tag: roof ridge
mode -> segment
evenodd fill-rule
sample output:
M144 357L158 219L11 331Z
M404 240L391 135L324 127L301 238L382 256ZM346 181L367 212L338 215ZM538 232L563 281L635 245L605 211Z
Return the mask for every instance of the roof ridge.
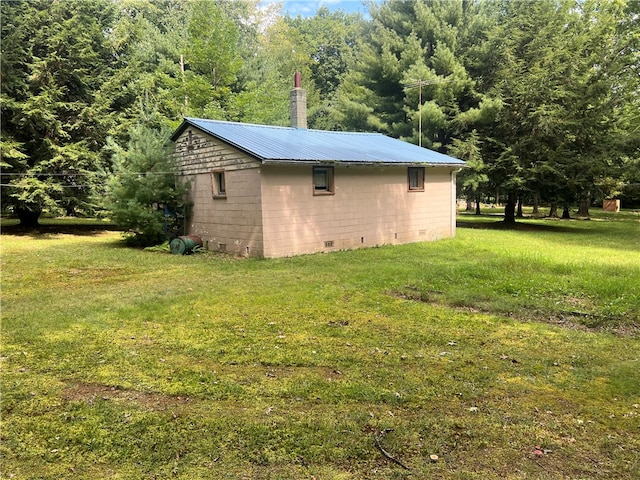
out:
M184 117L184 120L191 121L196 121L209 122L229 124L243 126L248 126L265 127L270 128L283 129L296 130L296 128L292 127L273 125L268 125L262 124L241 122L226 120L211 119L194 117Z
M194 121L220 123L232 125L245 126L276 129L294 131L302 131L349 135L384 135L383 133L377 132L361 132L343 131L333 130L311 129L302 128L287 126L271 125L252 123L240 122L225 120L210 119L194 117L184 117L184 119L191 122Z

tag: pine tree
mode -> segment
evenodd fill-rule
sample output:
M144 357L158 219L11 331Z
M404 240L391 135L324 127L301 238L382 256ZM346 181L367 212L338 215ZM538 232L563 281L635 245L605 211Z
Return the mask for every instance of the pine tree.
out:
M169 139L173 129L166 124L156 127L163 122L156 114L141 114L139 122L131 127L126 147L119 146L114 140L110 140L108 147L112 154L113 172L107 187L107 206L114 221L124 230L129 244L139 246L149 246L158 244L180 233L185 211L184 197L187 186L179 182Z
M3 208L11 208L26 227L36 226L43 209L70 214L89 213L97 206L91 202L93 189L101 182L96 173L101 170L102 159L99 154L110 122L109 112L94 106L94 97L112 71L112 58L104 42L104 33L111 26L112 6L107 0L54 2L44 1L2 2L2 150Z
M551 213L555 213L557 205L563 206L563 216L569 216L569 207L577 201L583 200L583 213L587 214L589 200L597 185L610 176L619 176L623 153L618 147L620 138L625 135L619 120L637 90L637 76L629 67L637 62L637 38L628 27L623 3L603 1L541 0L536 2L518 1L504 2L500 21L490 35L501 64L495 71L495 92L505 103L493 135L496 147L489 166L489 174L496 183L508 192L508 202L504 221L514 222L514 200L525 191L538 195L551 204ZM635 77L635 87L626 79Z
M486 173L486 167L483 161L479 135L476 130L473 130L466 139L455 138L449 150L449 154L466 162L468 166L458 174L457 181L458 192L467 199L468 203L475 202L475 213L479 216L481 212L480 207L481 198L488 184L488 177Z
M455 138L463 138L480 125L491 123L500 107L500 103L482 93L470 74L482 63L483 47L486 39L481 33L490 20L483 5L473 2L436 0L410 2L390 1L372 10L372 25L367 34L360 53L338 90L337 102L333 114L335 120L343 129L376 130L414 143L445 152Z

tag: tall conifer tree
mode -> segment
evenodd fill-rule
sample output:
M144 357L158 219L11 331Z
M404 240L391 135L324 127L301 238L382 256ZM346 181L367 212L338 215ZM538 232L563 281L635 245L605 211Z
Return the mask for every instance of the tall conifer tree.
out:
M103 146L110 120L109 113L94 104L95 96L112 71L112 58L105 44L105 33L111 25L112 3L106 0L71 0L63 2L43 0L24 2L2 2L2 153L3 208L11 207L25 226L37 225L39 216L44 209L71 214L79 212L90 213L94 206L91 202L93 187L100 182L95 173L101 169L100 150Z

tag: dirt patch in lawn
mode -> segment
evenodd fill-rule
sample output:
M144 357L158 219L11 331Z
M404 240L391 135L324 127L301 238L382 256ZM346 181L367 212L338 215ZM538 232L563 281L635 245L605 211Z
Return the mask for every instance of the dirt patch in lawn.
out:
M387 295L405 300L425 303L450 308L462 312L499 315L523 321L537 321L583 331L605 331L626 336L635 336L640 335L640 326L632 319L622 315L607 315L570 309L558 311L547 311L535 308L512 311L498 311L479 305L471 306L467 305L463 306L449 303L445 300L443 291L419 289L412 285L407 285L402 289L386 291ZM580 299L569 298L564 301L571 307L582 307Z
M150 410L165 410L190 403L191 401L190 397L184 396L172 396L154 393L146 393L114 386L110 386L99 384L81 383L68 386L63 393L63 397L68 401L76 401L85 402L92 404L97 401L123 401L134 403L143 408Z

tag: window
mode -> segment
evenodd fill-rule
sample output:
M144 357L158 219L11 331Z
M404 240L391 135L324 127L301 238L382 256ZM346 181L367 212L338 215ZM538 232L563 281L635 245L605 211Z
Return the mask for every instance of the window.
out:
M334 171L333 167L313 167L313 181L314 195L334 194Z
M191 130L188 131L187 143L187 147L188 149L192 149L194 148L193 139L193 134Z
M424 187L425 171L424 167L408 167L408 186L409 191L424 191Z
M219 198L226 197L226 193L225 172L223 171L215 171L211 173L212 181L212 191L213 197Z

